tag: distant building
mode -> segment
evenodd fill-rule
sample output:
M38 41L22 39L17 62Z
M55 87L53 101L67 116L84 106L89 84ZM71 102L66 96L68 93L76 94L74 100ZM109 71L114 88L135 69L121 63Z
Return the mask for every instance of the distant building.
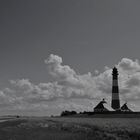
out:
M99 102L99 105L98 103L96 107L95 105L94 112L105 112L110 111L108 109L104 107L104 104L107 103L104 99L103 100Z
M128 108L127 103L123 104L123 106L121 107L121 111L126 112L134 112L132 110Z

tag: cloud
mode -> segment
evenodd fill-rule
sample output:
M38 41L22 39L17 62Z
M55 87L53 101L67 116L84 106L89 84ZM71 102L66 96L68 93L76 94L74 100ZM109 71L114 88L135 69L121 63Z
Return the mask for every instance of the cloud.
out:
M112 69L107 66L105 66L105 71L102 73L97 73L93 76L91 73L80 75L75 72L71 67L66 65L62 65L63 61L61 57L54 55L50 55L50 56L45 62L52 68L50 72L54 78L57 77L58 84L62 85L64 86L67 93L70 92L69 97L68 95L69 98L73 96L81 98L82 97L92 99L94 99L111 96L112 78ZM120 91L122 99L123 100L127 99L128 100L135 100L140 98L140 77L140 65L137 59L134 61L130 59L126 58L124 58L115 66L118 68L119 72L119 81Z
M69 111L74 110L78 112L87 111L91 111L91 107L86 105L79 104L74 102L70 102L66 103L62 103L57 106L62 110L71 110Z
M62 99L68 101L68 99L77 99L81 100L87 99L93 101L93 103L102 99L102 98L106 98L107 100L111 99L112 77L112 69L107 66L105 66L104 72L100 73L100 72L96 70L96 74L94 75L90 72L83 74L77 74L74 69L67 65L64 65L61 57L53 54L51 54L45 61L45 63L48 68L50 75L54 78L54 82L41 83L35 84L28 79L10 80L11 86L0 91L0 102L1 100L0 106L10 106L11 109L28 110L41 109L52 108L48 105L50 101L55 103L57 100ZM133 61L133 60L127 58L123 58L116 66L119 71L119 78L120 96L122 101L128 101L132 102L136 101L140 99L140 65L138 60ZM82 108L75 103L70 104L70 103L66 106L67 102L64 104L59 103L59 110L63 106L71 108ZM86 107L83 105L84 109Z
M4 91L0 91L0 111L1 109L5 109L13 106L11 105L14 104L15 100L16 99L10 96L6 95Z
M108 72L106 72L103 74L96 77L95 77L89 72L86 74L80 75L75 72L70 66L61 64L63 63L63 62L61 57L51 54L48 59L45 60L45 62L49 68L49 71L53 78L57 78L54 80L57 80L58 84L63 86L62 92L63 96L63 97L67 97L69 98L73 97L80 98L97 98L102 96L102 89L99 89L98 87L100 83L100 87L103 87L104 85L108 86L106 85L108 84L104 84L105 79L106 73ZM107 78L107 82L109 82L108 80ZM107 86L106 88L105 86L106 90L107 90ZM104 80L101 79L103 79L104 77Z
M50 74L55 77L59 79L58 80L62 79L60 80L64 81L70 81L68 82L75 81L76 83L76 79L77 80L75 76L76 76L76 74L74 70L72 69L67 65L63 65L62 67L61 63L62 65L62 58L56 55L51 54L48 59L45 60L45 62L48 66L50 70Z
M138 60L137 59L134 61L130 59L126 58L124 58L118 63L118 67L125 71L136 72L140 72L140 65Z
M139 87L140 85L140 73L136 73L132 75L126 82L126 84L128 88Z
M32 103L37 102L50 101L55 99L56 98L62 97L61 96L61 92L62 86L57 84L57 82L40 83L36 85L32 83L27 79L23 79L19 80L11 80L12 88L11 90L16 94L16 97L20 97L23 98L24 101Z

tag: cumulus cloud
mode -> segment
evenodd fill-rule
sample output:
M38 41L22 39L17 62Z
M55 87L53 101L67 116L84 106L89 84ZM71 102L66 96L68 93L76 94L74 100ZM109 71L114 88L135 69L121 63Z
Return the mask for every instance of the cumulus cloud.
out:
M73 69L66 65L61 64L63 63L63 62L61 57L54 55L50 55L50 57L45 61L51 69L50 73L55 77L56 75L59 84L64 86L66 91L67 92L71 92L70 96L69 97L73 96L77 97L92 98L90 99L98 98L107 97L111 96L112 75L112 69L107 66L105 66L105 71L102 73L98 73L94 76L90 73L81 75L77 74ZM133 61L133 60L127 58L123 58L116 66L118 68L119 72L119 79L120 93L123 100L127 99L128 100L132 100L139 99L140 97L140 70L140 65L137 59Z
M0 107L2 104L6 106L11 105L11 107L21 109L25 109L42 108L49 107L47 103L51 101L55 102L59 99L63 99L65 100L74 98L77 99L86 99L94 101L97 100L101 100L102 98L111 99L112 75L112 69L107 66L105 66L104 72L100 73L96 69L95 73L97 74L93 75L89 72L85 74L77 74L74 69L67 65L64 65L61 57L53 54L52 54L45 60L45 64L47 65L49 72L54 79L54 82L51 82L35 84L28 79L10 80L11 88L6 88L0 91L0 102L1 100ZM133 61L133 60L127 58L123 58L116 66L119 71L119 77L120 95L123 101L134 101L140 99L140 65L138 60ZM80 105L74 104L69 104L68 107L80 107ZM60 104L59 106L65 106ZM65 105L67 107L66 102Z
M0 107L4 108L2 107L6 108L4 107L9 107L11 103L12 104L14 100L14 98L12 98L6 95L5 94L3 91L0 91Z
M80 104L73 102L70 102L66 103L62 103L57 106L62 110L71 110L69 111L74 110L78 112L81 112L86 110L87 111L91 111L91 107L86 105Z
M80 75L75 72L70 66L61 64L63 63L63 62L61 57L51 54L48 59L45 60L45 62L49 68L50 71L49 71L52 76L58 81L58 84L63 86L62 93L64 97L76 97L83 98L81 97L88 98L97 98L102 96L102 91L98 88L99 84L103 84L99 87L103 86L105 78L108 74L107 73L108 71L103 74L96 77L95 77L89 72L86 74ZM104 80L103 81L99 80L99 79L104 78ZM106 87L105 87L106 89L108 88ZM108 83L108 78L107 81ZM107 84L106 85L107 87Z
M61 63L62 65L62 58L56 55L51 54L48 59L45 60L45 62L48 66L50 69L50 74L55 77L59 79L58 80L62 79L60 80L65 81L69 81L69 82L77 80L75 77L76 75L75 71L72 69L67 65L63 65L62 67Z
M56 99L54 98L58 98L61 97L62 87L62 86L57 84L57 82L50 83L52 82L44 83L34 84L27 79L23 79L19 80L11 80L12 88L11 90L16 94L16 97L20 97L23 98L24 101L29 102L35 102L50 101Z
M130 59L126 58L124 58L118 63L118 67L125 71L136 72L140 72L140 65L138 60L137 59L134 61Z

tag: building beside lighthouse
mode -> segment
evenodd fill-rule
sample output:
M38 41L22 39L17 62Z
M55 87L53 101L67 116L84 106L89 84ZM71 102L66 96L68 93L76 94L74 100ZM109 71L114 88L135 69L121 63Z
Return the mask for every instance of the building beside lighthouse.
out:
M132 112L131 108L130 110L129 107L127 105L127 103L126 103L121 106L120 105L119 91L118 76L119 75L118 71L116 67L115 66L112 70L112 96L111 105L107 107L105 106L109 104L104 100L104 99L97 104L94 108L94 112L110 112L114 111L115 113L115 111L124 112Z
M107 103L104 98L102 101L101 101L95 106L94 111L95 112L108 112L109 110L103 105Z
M108 104L105 100L104 98L103 100L98 103L94 108L94 112L105 112L114 111L114 109L110 106Z

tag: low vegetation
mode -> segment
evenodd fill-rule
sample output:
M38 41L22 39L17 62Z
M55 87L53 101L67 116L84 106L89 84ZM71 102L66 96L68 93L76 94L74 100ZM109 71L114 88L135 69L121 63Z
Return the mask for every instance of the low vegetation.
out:
M7 120L3 122L0 122L0 140L53 140L139 140L140 138L140 118L85 118L56 117L49 118L43 117L34 118L28 117L19 117L21 118L16 118L11 120Z

